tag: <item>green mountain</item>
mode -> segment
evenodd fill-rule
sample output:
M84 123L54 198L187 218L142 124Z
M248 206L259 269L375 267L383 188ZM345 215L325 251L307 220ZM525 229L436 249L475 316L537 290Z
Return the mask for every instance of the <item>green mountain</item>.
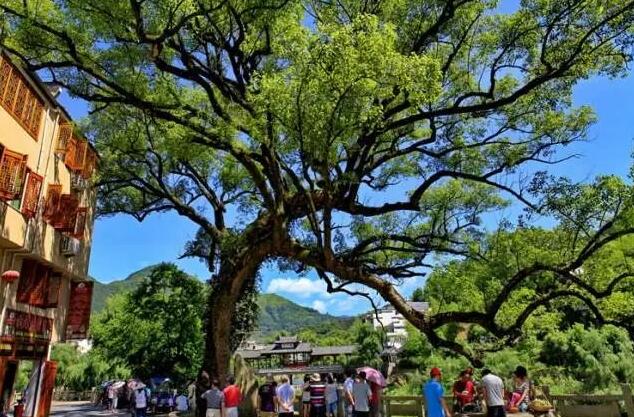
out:
M128 292L134 290L156 267L156 265L152 265L144 268L133 273L123 280L115 281L105 284L100 282L93 278L94 284L93 290L92 311L93 313L100 312L105 307L107 298L116 293Z
M260 311L259 324L259 331L262 336L273 334L283 331L289 334L295 333L302 329L311 328L315 329L320 328L347 328L352 323L353 319L348 317L339 317L321 313L311 308L301 306L287 299L276 294L259 294L258 303Z
M351 324L353 319L348 317L339 317L320 313L314 309L302 306L276 294L260 294L258 300L260 311L258 337L264 337L284 331L289 334L295 333L302 329L347 328ZM157 265L152 265L135 272L123 280L115 281L105 284L94 279L92 311L97 314L105 307L107 298L116 293L132 291L155 269Z

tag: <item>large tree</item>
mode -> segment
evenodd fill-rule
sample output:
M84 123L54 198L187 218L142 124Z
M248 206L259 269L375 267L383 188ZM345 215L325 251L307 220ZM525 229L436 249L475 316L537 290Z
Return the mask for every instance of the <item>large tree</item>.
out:
M200 368L204 344L203 337L203 316L205 301L205 286L195 278L187 275L172 264L161 264L133 291L129 293L117 294L109 298L105 310L95 317L91 326L91 332L95 353L111 363L121 363L132 372L133 376L145 379L156 376L168 376L179 383L184 383L194 377Z
M534 163L553 163L558 149L584 137L593 117L591 109L572 107L571 92L577 82L590 76L622 76L631 59L633 2L622 0L523 1L514 11L500 10L496 1L445 0L0 0L4 27L3 46L29 67L91 104L92 112L85 126L101 150L100 212L130 214L141 220L153 212L173 210L201 227L198 238L188 249L191 254L204 257L213 270L208 314L206 366L223 377L230 357L232 326L237 326L242 297L257 287L257 271L263 263L274 259L295 270L315 269L331 290L360 295L378 292L434 343L477 359L472 351L441 337L436 330L452 322L478 323L499 339L514 333L517 326L498 324L496 314L517 285L544 267L538 262L512 276L486 311L450 312L427 316L411 308L397 289L399 283L422 274L434 256L465 256L482 229L481 216L506 204L503 195L533 206L524 190L531 182ZM589 226L570 258L555 267L563 282L609 239L630 229L615 217L630 201ZM543 293L540 297L579 297L572 290ZM530 169L521 176L518 167L529 164Z

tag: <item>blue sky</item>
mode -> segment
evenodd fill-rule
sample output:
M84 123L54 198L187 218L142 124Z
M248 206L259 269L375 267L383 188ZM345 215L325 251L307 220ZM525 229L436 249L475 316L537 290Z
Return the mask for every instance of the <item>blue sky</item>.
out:
M203 279L207 279L209 275L204 265L195 260L177 260L185 243L195 235L196 227L189 222L172 213L152 215L142 223L124 215L96 220L90 268L90 275L103 282L124 278L131 273L146 266L163 261L175 262L184 270ZM598 116L598 122L592 127L588 142L575 144L564 150L568 154L580 154L579 158L573 159L550 168L550 172L571 177L577 181L587 180L598 174L615 174L624 176L628 174L634 134L634 76L613 80L595 78L579 84L575 91L575 105L587 104L594 108ZM323 284L313 275L302 277L281 273L272 267L266 267L262 274L262 291L275 292L300 304L336 315L350 315L369 310L369 304L363 299L350 300L343 295L328 295ZM85 115L86 109L84 104L64 96L62 102L76 119ZM401 290L408 295L423 282L414 280Z

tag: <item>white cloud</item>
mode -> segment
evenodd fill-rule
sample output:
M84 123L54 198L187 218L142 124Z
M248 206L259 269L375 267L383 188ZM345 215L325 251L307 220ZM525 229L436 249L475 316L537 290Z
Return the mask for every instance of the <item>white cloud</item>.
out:
M267 292L272 293L282 292L284 293L293 294L302 297L308 297L312 295L320 294L327 295L325 282L318 280L313 280L306 278L293 279L291 278L276 278L271 280L267 288Z
M323 314L327 311L325 302L319 300L314 300L312 304L312 308L318 311Z

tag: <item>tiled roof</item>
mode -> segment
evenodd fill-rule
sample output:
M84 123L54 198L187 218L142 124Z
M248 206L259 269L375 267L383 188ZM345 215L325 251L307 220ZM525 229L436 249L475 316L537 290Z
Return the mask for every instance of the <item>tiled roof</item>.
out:
M343 366L339 365L326 365L324 366L311 366L292 368L281 368L259 369L258 368L257 373L261 375L271 374L275 375L294 374L310 374L317 373L321 374L328 373L343 373Z
M256 359L260 357L261 355L262 350L237 350L235 354L239 354L243 359Z
M311 344L307 343L299 343L296 347L292 348L280 348L276 345L271 349L268 350L264 353L273 353L277 354L282 353L309 353L313 350Z
M346 346L332 346L318 347L314 347L312 352L312 356L326 356L348 354L352 354L357 350L356 346L352 345Z
M414 309L418 311L423 313L428 311L430 307L428 302L415 302L411 301L413 302L408 302L408 305Z

